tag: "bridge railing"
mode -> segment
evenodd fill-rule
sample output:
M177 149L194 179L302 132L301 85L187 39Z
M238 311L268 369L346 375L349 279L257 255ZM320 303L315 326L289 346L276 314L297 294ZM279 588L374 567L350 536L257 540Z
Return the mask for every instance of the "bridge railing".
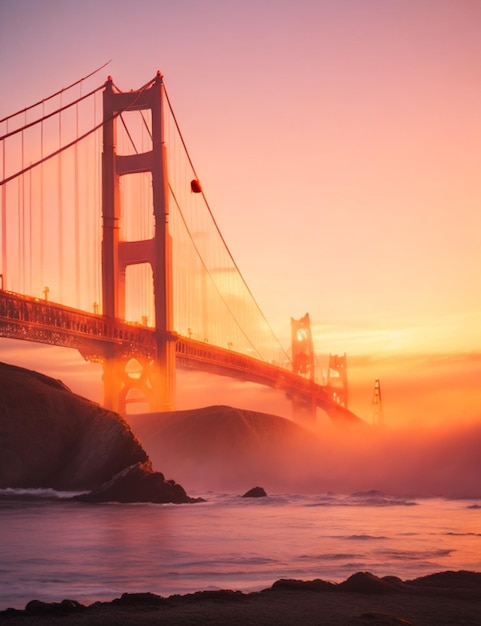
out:
M84 343L101 343L127 347L133 354L139 353L149 356L155 354L155 346L152 331L140 325L108 319L104 316L84 312L47 301L6 291L0 291L0 335L26 340L77 348L79 339L83 339ZM92 355L92 360L96 360Z
M146 357L154 357L156 348L155 330L140 325L107 318L103 316L85 312L37 298L0 290L0 335L20 339L80 348L79 339L86 341L91 340L90 345L99 344L112 344L119 347L119 355L126 351L134 357L136 353ZM274 386L297 388L300 392L304 392L313 384L309 381L301 378L278 364L268 363L247 355L181 336L176 338L176 353L180 363L188 367L194 367L198 365L220 373L229 370L235 372L237 376L267 384ZM90 360L97 360L94 354L84 354ZM98 348L94 352L101 358Z
M331 400L331 396L326 389L310 380L300 376L279 364L265 362L234 351L190 339L178 337L176 351L178 360L190 367L195 367L197 362L204 371L208 365L210 370L214 373L229 370L236 373L238 377L262 384L283 389L287 389L304 395L313 393L320 397L324 397L326 402Z

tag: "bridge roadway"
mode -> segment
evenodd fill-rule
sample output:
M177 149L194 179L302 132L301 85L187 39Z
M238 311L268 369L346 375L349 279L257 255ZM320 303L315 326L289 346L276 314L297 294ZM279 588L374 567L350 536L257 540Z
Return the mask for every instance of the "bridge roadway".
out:
M125 358L134 357L155 358L157 349L157 335L155 329L78 310L37 298L0 290L0 337L29 341L77 349L87 361L103 362L107 354ZM277 365L268 363L237 352L187 338L173 333L170 338L176 342L176 363L181 367L200 370L250 381L285 391L290 397L307 405L314 403L325 411L333 421L352 422L361 422L360 418L334 401L328 389Z

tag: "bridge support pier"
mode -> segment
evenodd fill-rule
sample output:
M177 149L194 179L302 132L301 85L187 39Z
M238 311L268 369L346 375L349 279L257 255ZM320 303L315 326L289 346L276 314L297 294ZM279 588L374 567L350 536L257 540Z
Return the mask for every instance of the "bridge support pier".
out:
M103 366L103 387L104 397L103 404L105 408L121 414L125 414L124 407L120 407L120 393L123 383L123 373L125 364L119 359L112 358L104 359Z
M157 359L122 357L104 359L103 369L104 406L122 415L127 415L127 406L129 402L144 402L148 404L149 412L157 412L173 410L173 403L165 402L171 398L165 396L165 388L172 389L173 384L172 380L165 380L170 373ZM137 392L135 397L128 397L132 392ZM134 370L129 372L131 364Z
M293 421L301 423L304 422L304 423L315 424L317 417L317 409L316 405L314 401L310 402L301 399L291 398L291 402Z

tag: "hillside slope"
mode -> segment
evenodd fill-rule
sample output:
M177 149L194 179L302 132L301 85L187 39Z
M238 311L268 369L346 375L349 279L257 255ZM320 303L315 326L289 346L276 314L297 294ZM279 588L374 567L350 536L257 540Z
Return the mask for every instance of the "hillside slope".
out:
M234 489L243 491L257 484L270 488L287 489L291 483L293 466L307 455L315 454L315 438L309 431L289 420L278 416L225 406L211 406L197 409L154 414L132 415L127 418L133 430L141 441L156 469L160 467L169 475L173 475L190 489Z

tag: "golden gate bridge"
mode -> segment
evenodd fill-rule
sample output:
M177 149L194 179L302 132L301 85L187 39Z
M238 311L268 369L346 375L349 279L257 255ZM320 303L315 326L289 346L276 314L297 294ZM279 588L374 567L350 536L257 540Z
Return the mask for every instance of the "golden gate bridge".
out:
M308 314L299 320L291 319L292 339L290 355L283 349L242 276L217 225L188 152L160 73L139 89L122 92L110 78L98 87L85 89L101 68L54 94L0 120L1 197L0 337L71 347L79 351L86 360L103 363L104 406L125 414L130 394L140 392L152 411L174 409L176 367L192 368L260 383L285 391L297 405L323 409L335 420L359 420L347 407L346 356L331 355L325 384L315 381L315 361ZM130 375L129 363L135 360L141 375Z

